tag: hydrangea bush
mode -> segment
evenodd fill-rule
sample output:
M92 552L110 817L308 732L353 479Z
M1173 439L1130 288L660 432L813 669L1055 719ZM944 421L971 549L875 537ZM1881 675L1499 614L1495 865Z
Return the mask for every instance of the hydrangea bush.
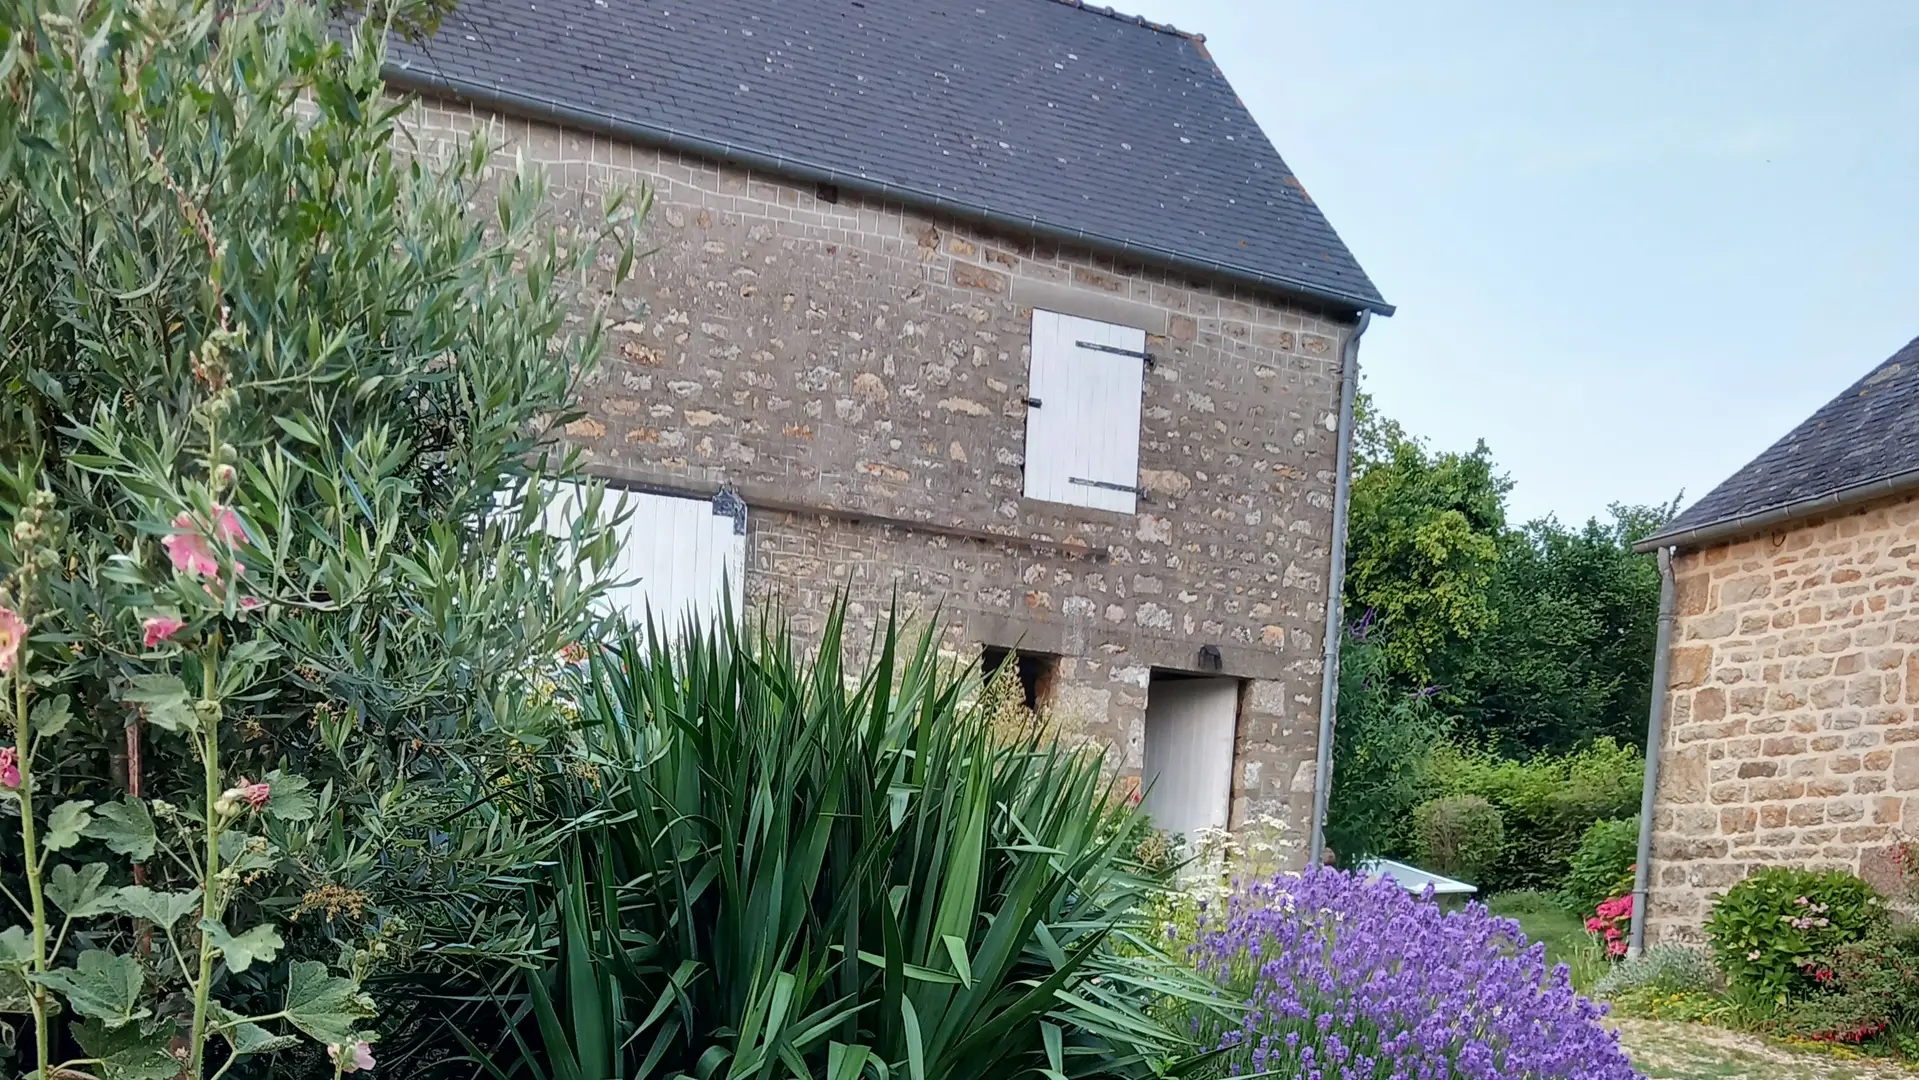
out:
M1543 946L1529 945L1515 921L1494 917L1478 904L1451 913L1393 883L1333 869L1315 869L1299 877L1281 875L1243 891L1203 924L1193 954L1201 970L1248 1001L1239 1023L1217 1034L1232 1071L1316 1080L1628 1080L1637 1076L1613 1034L1599 1024L1605 1010L1574 991L1564 965L1547 969Z
M1628 952L1631 920L1635 899L1630 892L1598 902L1593 915L1585 919L1585 928L1604 949L1607 956L1614 959L1624 957Z

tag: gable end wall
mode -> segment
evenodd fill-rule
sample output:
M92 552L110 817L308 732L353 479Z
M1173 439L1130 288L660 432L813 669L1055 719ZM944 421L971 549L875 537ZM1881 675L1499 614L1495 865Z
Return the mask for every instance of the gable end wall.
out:
M482 130L506 168L520 151L547 169L558 206L570 218L614 188L649 183L656 198L642 246L656 248L618 297L606 361L583 391L588 414L567 432L611 479L699 493L732 486L749 504L748 601L780 604L805 636L841 587L851 590L856 634L895 602L911 615L941 611L954 653L968 657L982 642L1059 654L1047 704L1067 735L1105 748L1122 778L1140 776L1148 682L1153 668L1195 670L1209 644L1243 683L1232 791L1233 821L1275 815L1302 844L1311 809L1341 352L1351 324L1268 296L1220 288L878 203L818 200L815 189L681 155L442 102L416 102L404 122L426 147ZM1021 497L1028 346L1034 306L1144 328L1157 364L1146 373L1140 436L1141 503L1133 516L1082 510Z
M1758 868L1771 865L1850 869L1885 889L1896 882L1889 855L1905 830L1919 827L1919 497L1911 495L1733 544L1682 554L1675 562L1675 622L1670 665L1667 732L1661 755L1648 929L1652 940L1700 941L1713 897Z

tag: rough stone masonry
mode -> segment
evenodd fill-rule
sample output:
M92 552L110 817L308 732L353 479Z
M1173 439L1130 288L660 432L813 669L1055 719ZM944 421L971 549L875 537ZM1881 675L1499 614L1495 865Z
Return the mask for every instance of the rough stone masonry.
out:
M1311 807L1342 344L1352 326L1292 302L1060 249L685 156L434 101L410 111L407 125L427 142L479 131L509 163L518 152L546 167L556 200L571 206L624 186L650 184L655 200L643 246L655 248L619 300L606 361L584 392L589 415L567 429L607 478L698 494L731 487L749 504L748 597L778 604L808 633L839 589L850 589L856 618L871 621L895 600L908 613L941 612L953 647L1014 646L1060 657L1042 706L1065 733L1111 746L1121 776L1139 777L1149 672L1202 669L1201 648L1215 646L1221 673L1242 678L1231 817L1279 816L1303 838ZM1140 438L1140 504L1131 516L1021 498L1031 312L1035 307L1144 328L1156 362L1146 374Z
M1670 659L1668 728L1661 758L1647 931L1656 940L1700 941L1712 897L1764 865L1851 869L1884 888L1898 883L1891 851L1919 823L1919 601L1919 499L1909 496L1734 543L1683 554L1675 563L1675 628Z

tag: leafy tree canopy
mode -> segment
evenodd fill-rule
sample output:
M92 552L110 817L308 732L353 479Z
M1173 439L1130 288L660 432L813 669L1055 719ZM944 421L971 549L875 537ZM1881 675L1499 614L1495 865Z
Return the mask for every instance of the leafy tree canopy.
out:
M1636 744L1643 735L1657 607L1658 575L1652 558L1632 552L1632 545L1670 517L1676 506L1612 506L1606 520L1594 519L1575 529L1549 517L1516 527L1508 524L1506 499L1511 487L1482 441L1469 454L1435 450L1378 411L1363 393L1358 404L1346 598L1349 619L1383 630L1375 638L1377 675L1405 692L1429 691L1456 738L1508 755L1568 750L1605 736Z
M1391 629L1384 649L1387 667L1397 678L1429 682L1436 655L1492 625L1494 618L1489 592L1506 525L1504 503L1511 482L1497 472L1483 441L1469 454L1437 452L1376 411L1367 395L1359 397L1350 519L1346 600L1350 615L1360 619L1368 613Z

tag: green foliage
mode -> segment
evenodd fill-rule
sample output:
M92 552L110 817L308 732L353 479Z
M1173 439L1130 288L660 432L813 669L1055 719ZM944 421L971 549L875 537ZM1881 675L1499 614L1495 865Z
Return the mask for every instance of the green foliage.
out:
M1440 704L1462 738L1511 757L1568 752L1598 738L1642 742L1649 695L1658 588L1655 562L1630 547L1670 517L1676 506L1611 506L1609 518L1570 528L1551 518L1509 528L1504 503L1510 487L1483 444L1466 454L1435 451L1377 412L1363 394L1359 406L1345 604L1355 620L1370 611L1392 629L1386 666L1392 681L1407 691L1436 686Z
M1659 586L1655 559L1633 552L1631 545L1669 518L1676 507L1612 506L1610 521L1592 520L1575 530L1548 518L1504 533L1486 596L1493 617L1484 628L1434 660L1434 676L1445 688L1443 698L1463 737L1517 757L1544 751L1564 753L1600 737L1641 744L1648 710Z
M632 265L632 213L621 202L558 229L537 173L490 174L490 146L397 153L396 107L385 97L378 24L354 30L301 2L241 8L197 0L0 0L0 520L0 607L32 628L3 684L21 782L5 794L20 841L0 848L0 883L21 899L31 925L0 932L0 1005L34 1013L33 1067L97 1057L108 1080L151 1075L175 1035L186 1043L187 1076L258 1074L249 1058L305 1036L318 1042L375 1035L361 981L379 959L393 976L529 957L539 946L527 915L499 899L549 852L555 837L497 782L512 762L567 724L564 708L539 681L558 649L585 636L614 544L593 498L572 527L550 532L544 519L552 485L577 471L544 435L571 417L571 390L603 346L588 298ZM422 994L395 995L379 1020L397 1024Z
M1440 794L1482 796L1501 811L1507 840L1505 850L1478 884L1491 893L1522 889L1553 889L1560 884L1585 832L1597 821L1630 816L1639 808L1644 762L1637 749L1601 739L1586 748L1567 755L1539 755L1522 762L1443 744L1433 755L1432 786Z
M1628 989L1607 998L1608 1004L1615 1015L1680 1023L1701 1023L1739 1027L1750 1027L1746 1015L1738 1005L1720 994L1707 991L1661 991L1646 989Z
M1743 990L1764 1001L1784 1002L1792 991L1806 988L1812 981L1804 970L1817 957L1862 938L1885 922L1886 914L1881 900L1868 884L1854 874L1838 870L1817 871L1775 866L1754 872L1715 900L1705 926L1715 960L1735 990Z
M1779 1033L1819 1041L1858 1043L1873 1040L1896 1042L1903 1036L1910 1039L1919 1027L1919 928L1881 923L1873 927L1862 939L1836 947L1811 959L1811 986L1790 999L1777 1020Z
M1672 944L1658 944L1647 949L1639 955L1614 964L1592 989L1596 997L1610 999L1629 994L1664 996L1690 994L1713 994L1722 988L1724 980L1708 952L1702 949Z
M1483 797L1475 795L1456 795L1429 800L1418 805L1413 812L1413 834L1415 849L1423 868L1472 882L1500 856L1505 844L1503 820L1499 810Z
M1619 818L1596 821L1587 828L1570 860L1560 893L1564 905L1575 912L1588 913L1603 901L1630 891L1633 869L1637 856L1640 818L1636 815L1630 818ZM1624 891L1620 887L1622 882L1628 886Z
M1428 695L1403 691L1392 680L1382 628L1365 618L1343 642L1333 771L1326 826L1327 845L1347 867L1368 857L1396 852L1404 843L1413 808L1427 796L1429 766L1447 728Z
M1346 606L1354 619L1372 611L1392 632L1382 647L1394 679L1422 686L1429 681L1439 651L1486 629L1495 618L1488 596L1505 522L1503 501L1511 483L1495 473L1489 452L1482 442L1471 454L1433 452L1390 420L1380 417L1363 394L1355 437L1355 473L1351 491Z
M1204 1002L1211 989L1160 957L1144 919L1163 882L1133 859L1149 827L1114 791L1098 760L1034 740L1005 745L993 736L991 711L962 703L970 683L940 666L933 631L903 642L889 625L860 672L842 669L841 611L833 612L813 661L797 661L784 634L689 630L673 648L626 646L592 659L581 691L583 764L555 810L585 823L568 843L550 890L558 955L528 985L525 1025L512 1029L521 1074L567 1080L681 1075L973 1078L996 1076L1146 1077L1190 1054L1190 1040L1150 1017L1146 1007L1164 993Z

